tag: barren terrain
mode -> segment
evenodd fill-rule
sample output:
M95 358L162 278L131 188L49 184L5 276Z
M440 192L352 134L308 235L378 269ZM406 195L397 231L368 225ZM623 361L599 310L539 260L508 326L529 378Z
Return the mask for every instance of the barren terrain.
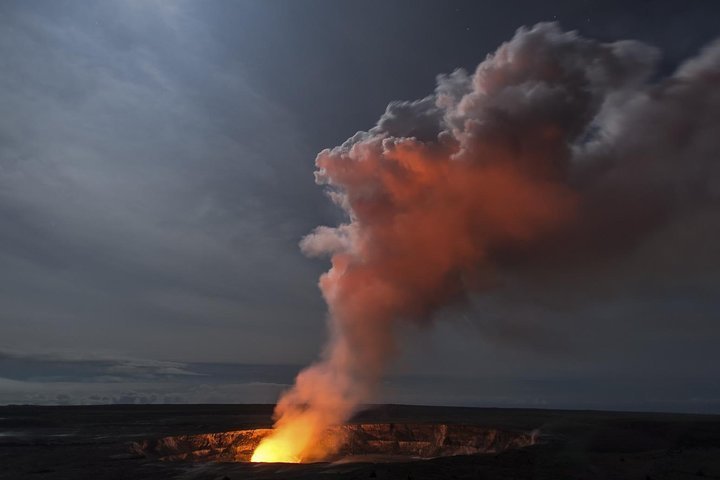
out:
M358 416L346 431L352 440L334 461L310 464L254 464L241 461L243 431L271 427L272 405L168 405L164 406L0 407L0 478L5 479L258 479L292 478L465 479L671 479L720 478L720 416L642 413L396 406L377 406Z

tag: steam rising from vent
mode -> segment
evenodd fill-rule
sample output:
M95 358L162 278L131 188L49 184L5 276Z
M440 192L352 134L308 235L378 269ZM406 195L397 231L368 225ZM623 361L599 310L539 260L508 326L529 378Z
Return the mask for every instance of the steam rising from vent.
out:
M334 228L319 227L300 242L307 255L331 255L332 268L320 278L320 287L329 308L330 338L320 360L300 373L294 387L283 395L277 406L275 433L259 445L254 461L305 461L319 459L330 453L317 442L329 426L345 423L361 404L370 401L381 376L397 351L396 326L403 322L428 322L438 308L462 300L465 295L494 287L503 268L541 263L588 262L605 256L622 254L683 211L717 210L720 193L720 44L714 43L668 78L649 84L660 52L635 40L601 44L546 23L518 30L515 36L482 62L472 76L461 70L439 77L435 94L414 102L393 102L375 127L317 155L316 181L328 187L330 198L346 212L349 222Z

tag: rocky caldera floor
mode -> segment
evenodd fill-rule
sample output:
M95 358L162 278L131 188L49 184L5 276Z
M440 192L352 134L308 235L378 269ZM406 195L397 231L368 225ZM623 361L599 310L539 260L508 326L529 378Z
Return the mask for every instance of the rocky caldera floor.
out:
M680 480L720 478L720 416L641 413L391 406L376 406L354 419L346 429L346 442L337 454L351 460L308 464L255 464L242 461L271 425L272 405L166 405L154 406L43 407L17 406L0 407L0 479L119 480L176 479L180 480L369 479L427 480L436 479L514 479L581 480L585 479ZM377 451L390 452L395 461L387 463L387 455L377 456ZM532 432L540 432L536 444Z
M337 427L328 431L326 437L331 450L335 452L328 460L333 461L352 459L356 461L369 459L391 461L431 458L446 456L497 453L510 449L526 447L535 443L537 435L532 432L503 430L475 425L437 424L406 424L382 423L378 424L354 424ZM222 461L226 462L248 461L261 439L272 431L268 429L248 429L226 432L170 436L133 443L130 449L136 453L164 461Z

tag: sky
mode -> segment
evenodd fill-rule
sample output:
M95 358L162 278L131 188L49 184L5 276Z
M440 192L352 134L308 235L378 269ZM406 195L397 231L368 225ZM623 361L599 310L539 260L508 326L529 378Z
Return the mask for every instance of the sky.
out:
M0 5L0 403L272 403L303 366L314 359L326 338L326 307L316 283L329 261L304 256L297 244L318 225L337 225L346 219L313 178L315 155L375 126L389 102L420 99L434 92L437 76L462 68L470 72L520 27L548 21L602 42L632 39L657 47L660 54L653 78L662 79L720 35L717 21L720 5L713 1L365 1L129 1L17 1ZM717 202L699 214L682 216L622 254L583 268L537 269L474 296L464 305L448 305L428 324L402 332L402 353L384 381L379 401L431 404L720 412L720 219Z

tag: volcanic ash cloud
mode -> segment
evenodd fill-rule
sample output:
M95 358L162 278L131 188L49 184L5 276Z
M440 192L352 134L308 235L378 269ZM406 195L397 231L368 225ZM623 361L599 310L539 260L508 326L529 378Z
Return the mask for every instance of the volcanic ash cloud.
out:
M425 322L439 308L462 300L468 294L494 287L503 267L542 263L587 262L609 255L620 255L684 211L717 210L720 193L720 43L712 44L669 77L650 83L660 53L653 47L634 41L599 43L547 23L521 29L480 64L472 76L461 70L439 77L435 94L414 102L393 102L374 128L356 134L341 146L322 151L316 159L316 181L327 186L330 198L347 213L348 223L335 227L319 227L300 242L307 255L330 255L332 266L318 282L328 306L330 339L319 361L299 374L295 386L283 395L277 406L275 432L257 450L254 460L303 461L323 458L332 451L332 443L322 439L326 427L345 422L360 405L372 399L374 389L397 349L396 326L403 322Z

